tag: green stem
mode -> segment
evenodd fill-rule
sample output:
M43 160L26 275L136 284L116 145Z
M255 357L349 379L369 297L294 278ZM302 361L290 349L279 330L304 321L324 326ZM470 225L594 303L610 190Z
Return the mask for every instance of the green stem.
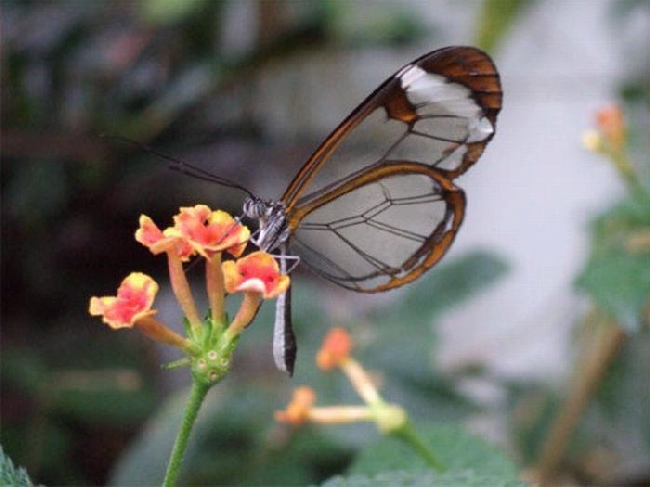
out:
M199 409L208 391L210 386L194 379L189 400L185 410L184 416L170 456L166 474L163 483L163 487L173 487L175 484L181 469L183 457L191 431L195 423Z
M621 151L616 153L612 153L611 156L613 162L621 177L631 190L635 192L645 192L645 189L639 180L638 174L635 171L625 151Z
M446 471L446 467L437 457L429 445L425 442L417 435L411 421L406 421L400 428L390 433L408 444L438 473L443 473Z

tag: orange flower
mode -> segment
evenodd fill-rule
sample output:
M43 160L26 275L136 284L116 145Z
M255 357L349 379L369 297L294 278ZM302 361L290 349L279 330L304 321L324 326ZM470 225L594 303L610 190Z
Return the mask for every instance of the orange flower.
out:
M150 277L142 273L134 272L124 279L118 289L117 296L91 297L89 311L92 316L102 316L104 322L114 329L127 327L131 329L138 320L154 315L156 311L151 309L155 297L158 291L158 284Z
M193 351L193 346L189 341L159 322L153 317L156 313L151 307L158 290L158 285L152 278L142 273L135 272L126 277L118 288L117 296L91 297L89 311L92 316L102 316L104 322L114 329L138 327L140 331L157 341L180 348L188 352Z
M318 367L325 371L330 370L339 365L350 358L350 354L352 346L352 341L349 333L342 328L333 328L328 333L317 355L316 360Z
M264 299L271 299L287 291L290 281L289 276L281 274L277 262L269 253L258 251L235 261L227 261L222 264L226 292L231 293L240 292L261 294Z
M621 107L615 103L611 103L597 111L596 119L598 128L607 142L611 145L612 149L618 149L622 148L625 142L625 126L623 114Z
M292 398L285 410L275 412L274 416L277 421L292 423L301 423L306 422L309 418L311 408L315 401L315 393L310 387L304 386L300 386L294 392Z
M248 228L238 222L229 214L220 210L212 211L207 205L196 205L192 207L182 207L180 213L174 217L174 231L168 234L179 235L186 242L193 247L195 251L204 257L208 257L218 252L226 251L236 257L243 253L250 235Z
M148 248L155 255L165 252L173 252L184 261L187 261L194 252L194 248L169 228L164 231L159 229L150 217L141 214L139 221L140 226L135 233L135 239Z

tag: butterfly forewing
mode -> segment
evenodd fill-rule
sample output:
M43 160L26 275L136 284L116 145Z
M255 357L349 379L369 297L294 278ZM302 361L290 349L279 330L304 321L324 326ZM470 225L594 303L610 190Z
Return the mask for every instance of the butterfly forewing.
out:
M501 106L501 90L498 75L490 58L479 50L466 47L451 47L432 52L407 65L386 81L344 120L315 152L289 186L283 198L287 208L288 223L292 236L292 247L310 267L337 284L360 292L378 292L397 287L416 278L439 260L451 244L464 215L465 195L451 181L475 163L494 133L496 118Z
M501 107L502 95L498 73L488 55L472 47L448 47L425 55L404 67L381 85L344 120L321 145L299 172L285 192L283 200L290 210L303 194L321 190L331 184L370 165L392 160L404 160L423 163L447 172L448 177L454 178L463 172L477 160L486 144L493 137L497 113Z

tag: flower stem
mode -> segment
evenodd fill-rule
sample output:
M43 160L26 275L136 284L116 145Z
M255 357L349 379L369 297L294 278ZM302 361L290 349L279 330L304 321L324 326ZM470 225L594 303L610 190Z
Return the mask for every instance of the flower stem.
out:
M341 364L341 368L348 377L356 391L362 398L366 404L373 405L381 401L376 387L369 376L360 364L355 360L351 358L346 358Z
M434 469L437 473L444 473L446 470L446 466L440 461L427 443L417 435L411 421L406 421L400 428L391 432L390 434L399 438L412 447L414 451Z
M228 337L232 337L236 336L244 330L256 316L260 306L262 298L260 294L252 292L244 292L244 298L240 307L231 323L225 333Z
M187 319L191 325L194 337L200 336L200 332L202 327L202 321L199 317L187 278L186 278L180 257L172 252L168 252L168 265L170 278L170 282L173 291Z
M222 327L223 326L224 314L223 310L224 306L224 282L223 273L221 267L221 253L216 253L207 259L206 264L206 280L209 303L213 319Z
M199 409L208 391L210 386L194 379L189 400L185 410L184 416L170 456L166 474L163 483L163 487L173 487L180 473L184 454L191 431L195 423Z

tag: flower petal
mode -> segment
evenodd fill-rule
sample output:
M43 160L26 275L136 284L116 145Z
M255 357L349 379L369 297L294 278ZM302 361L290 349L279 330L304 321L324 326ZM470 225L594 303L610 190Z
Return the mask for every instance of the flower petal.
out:
M174 217L176 231L185 240L201 255L207 257L218 252L226 251L235 256L239 256L244 250L250 235L248 228L238 222L229 214L220 210L212 211L207 205L196 205L192 207L182 207L180 213Z
M603 107L597 112L596 119L597 126L604 137L613 147L617 148L622 147L625 141L625 123L622 108L617 104L613 103Z
M280 274L280 270L275 258L265 252L259 251L252 253L245 257L241 258L234 262L229 261L222 264L222 268L224 275L225 288L228 293L243 292L252 292L262 294L263 298L268 299L274 298L287 291L290 281L289 276Z
M163 234L162 232L151 218L145 215L141 215L139 219L139 228L136 230L135 237L137 241L148 247L154 244L163 238Z
M316 360L319 368L326 371L334 368L349 358L352 346L352 341L349 333L343 328L338 327L330 330L317 354Z
M311 408L315 401L316 397L313 389L307 386L302 386L295 389L291 400L284 411L275 411L275 419L281 422L298 423L302 423L308 420Z
M147 247L155 255L165 252L172 252L179 256L184 261L188 260L190 256L194 253L194 249L186 242L182 238L180 234L172 231L172 228L168 228L163 231L160 230L150 217L141 214L139 221L140 226L135 233L135 239Z
M158 284L150 277L145 274L134 272L124 279L118 289L117 296L91 297L89 311L92 316L102 316L104 322L114 329L134 326L137 320L147 316L151 316L157 312L151 308L158 290Z

